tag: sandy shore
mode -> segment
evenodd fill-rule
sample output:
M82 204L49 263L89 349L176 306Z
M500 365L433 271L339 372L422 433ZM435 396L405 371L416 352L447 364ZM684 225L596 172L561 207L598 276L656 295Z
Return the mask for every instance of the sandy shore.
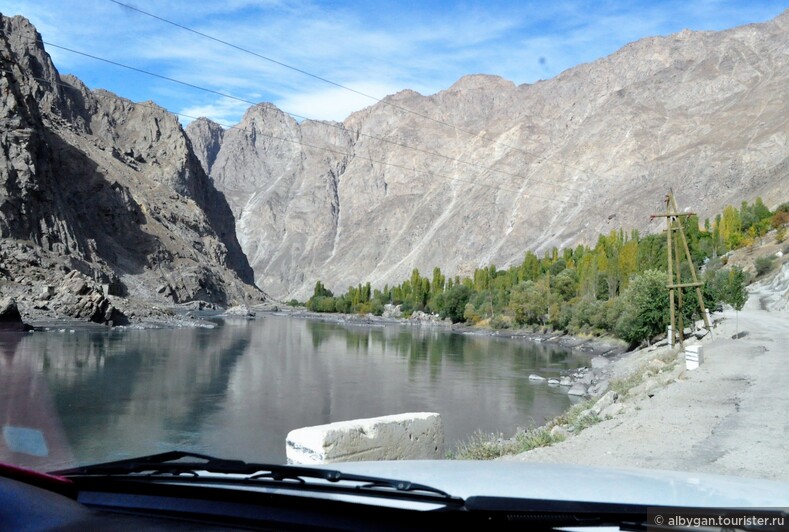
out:
M694 371L681 370L664 386L636 396L622 398L622 412L560 443L502 459L536 462L564 463L623 468L640 468L693 471L789 481L789 311L786 307L786 286L789 282L789 270L784 268L784 284L776 287L776 282L753 287L746 307L738 315L732 310L726 311L711 340L704 343L704 363ZM741 338L732 339L737 332L744 334ZM650 354L641 354L640 358L649 360ZM783 299L783 304L769 304Z

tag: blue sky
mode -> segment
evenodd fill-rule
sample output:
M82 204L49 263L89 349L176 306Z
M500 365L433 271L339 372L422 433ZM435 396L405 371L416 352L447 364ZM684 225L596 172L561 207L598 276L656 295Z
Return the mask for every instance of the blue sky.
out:
M600 1L424 1L194 0L122 0L138 8L378 98L408 88L428 95L449 87L462 75L480 73L499 75L520 84L553 77L567 68L600 58L641 37L672 34L683 29L718 30L770 19L782 12L789 4L770 0ZM374 101L228 47L119 6L109 0L0 0L0 10L4 15L23 14L35 24L46 41L255 102L271 102L287 112L316 119L343 120L351 112L371 105ZM248 104L153 78L51 47L47 48L61 73L74 73L90 87L107 89L135 101L152 100L173 112L208 117L227 125L238 123Z

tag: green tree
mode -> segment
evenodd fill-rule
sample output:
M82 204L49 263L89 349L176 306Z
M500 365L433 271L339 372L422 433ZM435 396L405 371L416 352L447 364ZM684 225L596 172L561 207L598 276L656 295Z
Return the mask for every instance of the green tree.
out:
M551 290L563 301L570 301L577 293L577 277L575 271L570 269L564 269L552 280Z
M648 340L667 329L669 318L669 303L668 292L666 288L667 278L666 273L656 270L648 270L633 277L633 278L622 296L623 308L616 325L616 334L621 338L633 344Z
M746 288L746 276L742 269L738 267L732 267L729 271L728 277L724 294L724 301L732 306L736 310L735 321L735 332L738 332L738 316L739 312L744 306L748 298L748 294Z
M719 228L721 238L725 244L727 251L739 247L742 240L742 224L740 212L731 205L727 205L724 209Z
M464 284L457 284L443 294L443 307L440 314L444 318L449 317L454 324L464 320L465 307L471 295L471 289Z
M444 291L445 283L445 276L443 276L439 267L435 267L433 270L431 285L431 297L434 297L438 294Z
M332 297L333 293L324 286L322 282L318 280L315 285L314 290L313 297Z
M549 299L549 292L547 287L547 283L542 280L536 283L532 281L526 281L519 284L513 288L510 299L510 309L514 316L515 320L518 324L545 324L548 317Z
M524 260L520 267L519 281L533 281L537 279L541 273L540 268L540 260L532 251L528 251L525 255Z
M722 300L738 311L742 309L747 301L748 297L746 286L746 276L744 272L740 267L735 266L728 269L728 272L726 285L723 294Z

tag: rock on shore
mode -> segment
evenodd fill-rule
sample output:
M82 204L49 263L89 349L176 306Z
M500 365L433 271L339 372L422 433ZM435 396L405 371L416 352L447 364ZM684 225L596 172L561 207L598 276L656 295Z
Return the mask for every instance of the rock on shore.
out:
M0 299L0 332L9 331L14 331L23 332L29 330L30 326L24 323L17 307L15 300L8 298Z

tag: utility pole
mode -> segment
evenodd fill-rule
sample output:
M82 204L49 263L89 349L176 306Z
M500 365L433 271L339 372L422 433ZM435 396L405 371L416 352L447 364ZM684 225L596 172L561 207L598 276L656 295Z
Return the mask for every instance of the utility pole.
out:
M694 287L701 314L707 331L711 332L711 327L703 301L701 289L703 283L698 280L681 220L686 217L694 215L694 213L679 213L672 189L665 197L666 213L652 214L652 218L665 217L667 221L667 243L668 283L670 311L670 319L669 342L672 346L677 338L681 347L684 347L684 336L683 297L682 288L689 287ZM689 266L692 282L682 282L680 251L680 241L684 250L685 258ZM675 308L679 310L679 323L677 323ZM675 305L675 292L679 288L676 297L678 305Z

